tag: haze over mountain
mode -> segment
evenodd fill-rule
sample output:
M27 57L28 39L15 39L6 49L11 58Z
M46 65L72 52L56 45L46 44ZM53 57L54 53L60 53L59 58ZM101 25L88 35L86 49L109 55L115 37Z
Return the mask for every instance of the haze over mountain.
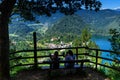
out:
M120 7L118 8L112 9L115 10L120 12Z

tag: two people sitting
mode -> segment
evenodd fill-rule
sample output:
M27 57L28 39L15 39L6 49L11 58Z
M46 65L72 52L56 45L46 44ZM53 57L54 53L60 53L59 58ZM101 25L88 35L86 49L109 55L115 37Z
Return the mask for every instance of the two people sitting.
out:
M53 55L50 56L52 57L50 57L53 62L51 65L52 68L54 69L58 69L60 64L59 63L60 58L58 56L58 51L55 51ZM73 54L72 50L68 50L66 53L65 57L65 61L71 61L75 60L75 56ZM74 66L74 62L66 62L65 64L65 68L73 68Z

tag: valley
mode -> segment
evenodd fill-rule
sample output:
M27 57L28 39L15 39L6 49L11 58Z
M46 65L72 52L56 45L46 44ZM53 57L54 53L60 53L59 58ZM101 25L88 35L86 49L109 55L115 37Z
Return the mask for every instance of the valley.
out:
M120 23L119 25L120 17L120 12L115 10L106 9L98 12L92 11L82 10L75 12L75 14L66 16L59 12L52 14L52 16L50 17L43 15L44 16L36 15L35 16L36 19L33 21L27 21L18 14L13 15L9 24L9 28L10 40L13 42L18 42L19 44L19 41L23 42L30 41L28 42L32 43L32 36L33 32L36 32L37 34L37 40L39 43L38 47L39 45L40 49L42 47L40 46L45 47L46 42L47 43L56 45L60 45L61 42L65 44L69 44L75 40L76 39L80 39L80 37L81 33L84 28L88 28L88 32L89 31L91 35L109 36L109 29L113 28L120 29ZM57 40L51 41L51 39L55 39ZM25 44L28 45L30 44ZM26 47L28 47L27 45Z

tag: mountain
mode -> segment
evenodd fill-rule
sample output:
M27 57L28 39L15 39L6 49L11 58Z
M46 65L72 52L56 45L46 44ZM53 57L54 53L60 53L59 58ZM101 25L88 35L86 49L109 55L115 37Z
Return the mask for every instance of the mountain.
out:
M78 11L73 15L65 16L60 19L59 19L54 23L52 27L49 28L47 32L49 33L47 34L54 34L67 33L80 34L81 30L86 26L90 26L88 27L95 33L93 34L104 35L108 35L109 33L109 29L114 28L118 29L120 26L120 13L115 11L116 10L104 9L106 10L102 10L98 12L93 11L89 11L85 10Z
M120 30L120 16L119 16L116 18L109 24L107 26L108 29L115 28Z
M108 34L108 32L110 28L114 28L119 29L120 27L119 23L120 21L120 12L115 10L105 9L103 10L101 10L97 12L94 11L82 10L75 12L75 14L74 15L70 15L66 16L59 12L58 12L54 14L53 13L51 17L44 16L46 15L41 16L39 15L35 15L36 19L35 21L26 21L18 15L13 15L11 18L11 22L9 26L9 30L10 34L21 35L25 33L30 33L32 30L32 32L34 31L38 31L36 32L41 33L41 31L44 35L44 33L53 34L62 33L66 33L71 32L69 33L79 34L83 28L83 27L88 26L96 33L94 34L101 34L99 35ZM24 25L25 27L25 29L21 29ZM43 33L41 30L44 30ZM22 25L20 24L22 23ZM49 29L48 31L47 29L48 29ZM46 33L46 29L47 31ZM21 25L21 28L20 26Z
M83 10L76 12L76 14L80 15L84 21L85 22L93 26L90 27L94 30L95 30L96 34L102 34L102 35L107 33L108 34L109 29L112 28L119 28L120 26L119 27L120 12L114 10L107 9L99 11L98 12L92 11Z
M120 13L120 7L116 8L112 10L119 11Z
M62 34L71 33L76 34L80 34L82 29L83 29L83 28L88 26L82 19L79 15L68 15L63 17L57 21L50 27L48 29L46 32L46 34L49 34L54 35L62 33Z
M20 36L25 36L34 30L32 27L30 27L23 23L16 23L12 24L9 28L9 32L10 34L14 34ZM13 26L12 27L12 25L13 25Z
M76 14L80 15L86 23L90 24L94 27L97 28L102 28L107 27L107 25L113 21L113 20L119 16L120 16L120 13L113 10L107 9L103 10L97 12L93 11L81 10L83 11L78 11Z

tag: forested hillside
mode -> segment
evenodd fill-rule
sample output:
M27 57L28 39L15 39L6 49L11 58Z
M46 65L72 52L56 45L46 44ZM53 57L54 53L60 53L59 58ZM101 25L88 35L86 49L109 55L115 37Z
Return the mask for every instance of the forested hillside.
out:
M117 29L120 27L119 24L120 17L119 19L120 15L120 12L115 10L105 9L106 10L102 10L98 12L93 11L89 11L83 10L76 13L79 14L85 22L93 26L90 27L95 31L95 34L99 34L98 33L101 35L102 34L103 35L108 34L109 29L112 28L117 28Z
M65 34L69 33L76 34L80 34L83 28L87 27L88 26L82 19L79 15L68 15L64 17L55 22L51 27L50 26L46 32L46 34L53 35L62 34L60 33Z
M26 21L18 15L13 15L11 18L11 22L9 26L9 30L10 34L19 35L25 34L28 33L35 31L36 31L41 34L46 34L46 29L48 34L49 32L49 35L54 33L54 34L59 33L59 34L62 33L68 33L68 32L77 34L80 33L82 28L88 26L86 27L90 26L89 27L94 34L104 35L108 35L108 32L110 28L115 28L119 29L120 25L119 23L120 17L120 13L119 11L106 9L107 10L102 10L98 12L93 11L81 10L76 12L75 14L66 16L58 12L54 14L53 13L51 17L50 17L43 15L45 16L36 15L36 20L32 21L33 22ZM47 31L48 27L50 27L49 30L48 29ZM25 26L27 27L24 27Z

